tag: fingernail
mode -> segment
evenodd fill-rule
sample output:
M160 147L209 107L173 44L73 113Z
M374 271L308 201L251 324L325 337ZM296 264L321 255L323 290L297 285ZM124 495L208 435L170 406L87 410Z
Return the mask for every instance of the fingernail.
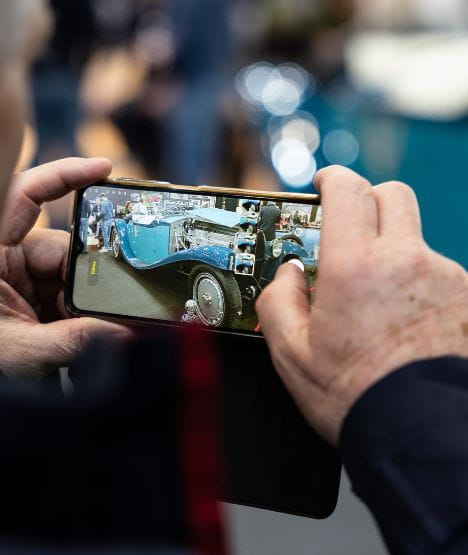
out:
M113 340L120 341L129 341L132 337L132 333L129 331L122 330L111 333L111 337Z
M89 160L100 162L111 163L111 160L109 158L105 157L93 157L88 159Z
M305 267L303 263L298 259L291 259L286 263L293 265L297 267L303 272L305 272Z

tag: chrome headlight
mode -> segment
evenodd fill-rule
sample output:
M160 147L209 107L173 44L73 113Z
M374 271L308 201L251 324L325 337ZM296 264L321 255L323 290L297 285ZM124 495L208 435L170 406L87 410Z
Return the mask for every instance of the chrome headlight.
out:
M283 242L281 238L276 238L271 244L271 253L273 257L277 258L281 255L283 247Z

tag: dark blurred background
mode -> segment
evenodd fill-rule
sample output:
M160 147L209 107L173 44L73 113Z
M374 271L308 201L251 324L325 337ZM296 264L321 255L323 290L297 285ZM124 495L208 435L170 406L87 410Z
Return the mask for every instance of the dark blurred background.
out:
M50 0L57 21L50 46L34 69L34 116L28 126L19 169L67 155L106 156L113 160L115 176L147 177L179 183L221 185L256 189L313 192L312 179L318 168L337 163L356 169L375 183L391 179L404 180L415 188L421 205L426 237L432 247L468 266L468 4L463 0L236 0ZM230 510L238 553L380 553L382 548L366 514L345 487L336 515L327 524L240 508ZM71 199L50 204L40 224L68 229Z
M390 179L402 179L416 188L421 204L427 240L436 249L468 266L466 208L468 204L468 5L462 0L310 0L51 0L57 26L49 48L34 70L34 118L27 132L20 168L68 155L105 155L114 161L114 175L155 178L178 183L201 183L259 189L312 191L311 181L317 169L335 162L360 171L375 183ZM49 207L48 224L65 229L68 225L70 200L64 200Z

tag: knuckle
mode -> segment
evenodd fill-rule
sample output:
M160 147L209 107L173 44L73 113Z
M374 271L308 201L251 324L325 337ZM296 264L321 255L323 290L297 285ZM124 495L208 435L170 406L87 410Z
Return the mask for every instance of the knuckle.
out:
M78 354L84 350L88 345L90 340L90 336L84 325L82 323L80 319L75 320L76 324L71 326L70 327L68 335L68 343L70 350L74 355Z
M270 352L273 360L276 366L284 366L286 361L293 363L293 361L296 357L296 351L292 345L293 338L282 328L277 328L274 333L267 337Z
M432 263L429 249L425 248L424 245L413 244L408 246L405 250L403 258L400 262L400 266L402 264L408 273L416 278L423 278L431 274L432 268Z
M336 177L345 173L346 173L347 169L345 167L338 165L331 165L322 169L317 172L317 177L321 179L327 179Z
M54 230L53 232L56 239L60 242L68 245L70 238L70 233L66 231L62 230Z
M322 169L318 172L316 177L319 182L324 186L331 183L342 182L346 182L358 178L363 179L357 174L351 170L343 166L336 165L332 165Z
M346 187L351 194L364 198L373 197L373 191L371 185L363 178L359 177L349 181L346 183Z
M277 283L274 281L263 290L261 294L258 298L256 302L256 309L261 312L265 306L269 304L272 299L276 296Z
M396 190L400 193L412 196L414 196L414 192L412 188L407 184L403 182L399 181L391 181L390 184L392 188Z
M365 178L348 168L342 166L334 165L321 170L317 174L317 181L320 185L323 192L329 188L347 189L348 193L359 195L372 195L373 191L370 183Z
M403 182L399 181L390 181L383 184L376 189L385 195L393 196L397 195L402 196L409 198L416 198L415 192L410 186Z
M340 165L335 164L326 167L322 169L317 174L323 178L349 177L351 175L357 175L353 171L345 167Z
M70 237L70 233L68 231L62 230L56 230L57 232L57 236L63 239L67 239Z

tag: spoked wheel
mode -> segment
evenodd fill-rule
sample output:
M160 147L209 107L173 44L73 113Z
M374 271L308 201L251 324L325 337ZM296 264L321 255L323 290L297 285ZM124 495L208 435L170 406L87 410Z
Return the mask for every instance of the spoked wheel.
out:
M231 326L242 317L242 301L239 287L236 280L233 275L221 271L206 265L199 265L192 270L189 281L190 287L190 293L197 306L197 312L199 317L203 324L216 327L227 327Z
M112 232L111 241L112 252L115 259L120 260L124 259L123 258L123 254L122 256L120 241L118 233L116 229L114 228Z

